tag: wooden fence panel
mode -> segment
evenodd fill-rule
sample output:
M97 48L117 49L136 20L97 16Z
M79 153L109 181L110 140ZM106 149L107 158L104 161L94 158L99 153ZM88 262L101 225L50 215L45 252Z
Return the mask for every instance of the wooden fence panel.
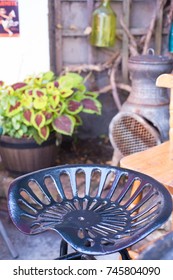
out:
M122 75L124 82L128 82L128 73L127 64L129 56L129 38L126 32L122 28L120 21L120 17L122 16L124 22L131 34L135 37L140 37L146 35L149 27L149 24L157 7L163 0L112 0L111 4L117 15L117 36L118 38L114 48L108 50L106 54L102 49L90 46L88 37L85 33L86 28L91 25L91 18L92 12L100 3L100 1L88 0L51 0L49 3L49 17L54 19L49 21L50 23L51 64L58 74L61 72L63 67L70 64L95 63L102 63L109 58L108 51L115 52L117 49L122 51ZM163 21L163 7L158 12L155 29L155 34L152 34L153 40L153 44L151 45L155 50L157 54L161 54L162 34L164 31L162 27Z
M51 68L56 74L60 74L65 69L76 69L89 77L87 84L88 88L100 92L100 99L103 105L102 116L83 116L84 125L79 129L80 135L87 137L99 135L103 133L107 133L108 126L113 116L117 113L120 108L119 104L121 105L126 99L130 90L128 75L128 60L130 55L135 52L141 54L147 51L148 47L152 47L157 55L164 52L167 47L167 35L169 31L169 26L172 14L167 7L163 9L163 3L165 6L166 0L112 0L111 5L117 15L117 38L114 48L100 48L92 47L89 43L89 36L86 32L87 28L91 26L91 18L93 10L99 5L101 1L95 0L49 0L49 16L50 50ZM95 66L104 70L98 71L92 70ZM101 67L107 63L111 66L107 68ZM167 6L173 3L173 0L169 0ZM165 25L165 20L170 17L169 22ZM166 14L162 13L166 10ZM141 48L141 44L141 40L143 44ZM115 101L119 98L118 102ZM136 44L136 50L134 47Z

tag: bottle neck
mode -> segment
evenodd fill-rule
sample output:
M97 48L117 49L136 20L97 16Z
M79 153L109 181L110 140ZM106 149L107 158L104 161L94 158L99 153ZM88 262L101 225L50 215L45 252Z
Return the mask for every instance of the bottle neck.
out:
M102 4L103 6L107 6L110 5L110 0L102 0Z

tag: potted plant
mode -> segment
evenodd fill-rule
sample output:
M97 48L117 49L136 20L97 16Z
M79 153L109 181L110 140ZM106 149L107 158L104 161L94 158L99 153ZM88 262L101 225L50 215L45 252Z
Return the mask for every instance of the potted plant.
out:
M87 91L83 77L75 73L68 73L57 78L52 71L27 77L21 82L16 83L12 85L7 85L1 81L0 84L0 129L1 133L0 142L0 154L5 167L11 171L23 173L53 165L54 159L50 159L47 164L48 155L56 156L56 151L55 144L61 135L72 135L78 126L82 124L80 113L83 112L91 114L101 114L101 104L98 100L96 93ZM52 152L48 146L52 146ZM36 147L39 152L36 155ZM34 151L30 150L33 146ZM28 163L30 159L31 163Z

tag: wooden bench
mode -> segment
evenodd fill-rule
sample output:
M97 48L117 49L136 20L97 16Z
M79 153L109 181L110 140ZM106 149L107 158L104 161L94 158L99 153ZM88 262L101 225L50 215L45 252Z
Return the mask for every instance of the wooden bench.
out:
M171 92L170 101L170 124L169 137L169 141L163 143L157 146L151 148L144 151L132 154L122 158L120 161L120 167L126 168L138 171L148 175L154 178L163 184L169 191L173 196L173 74L162 74L157 78L156 83L157 86L170 88L170 94ZM132 194L135 190L135 185L132 192Z

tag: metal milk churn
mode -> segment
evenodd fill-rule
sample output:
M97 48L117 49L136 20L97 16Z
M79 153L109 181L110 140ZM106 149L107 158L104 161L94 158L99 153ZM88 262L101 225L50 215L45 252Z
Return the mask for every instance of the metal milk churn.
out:
M122 155L126 155L143 150L156 145L168 139L169 129L169 94L166 88L156 87L156 80L159 75L166 73L171 73L173 69L173 59L165 56L159 56L154 54L154 51L150 50L150 52L146 55L133 56L129 59L128 64L131 82L131 91L126 101L122 106L121 110L112 120L109 127L109 132L110 140L114 148L118 149Z

